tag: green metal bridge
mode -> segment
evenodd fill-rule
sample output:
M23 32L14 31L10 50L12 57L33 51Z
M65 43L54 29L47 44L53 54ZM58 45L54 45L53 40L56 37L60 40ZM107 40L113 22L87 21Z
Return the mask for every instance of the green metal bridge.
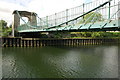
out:
M45 32L68 31L72 32L89 31L120 31L120 1L118 0L96 0L96 1L84 4L74 8L68 9L67 9L64 11L57 13L56 13L52 15L41 18L36 14L33 15L35 15L37 19L35 23L37 24L32 25L28 22L25 21L22 17L19 10L18 12L17 10L13 13L16 13L18 16L24 23L23 25L18 25L20 26L15 27L15 30L20 33L23 33Z

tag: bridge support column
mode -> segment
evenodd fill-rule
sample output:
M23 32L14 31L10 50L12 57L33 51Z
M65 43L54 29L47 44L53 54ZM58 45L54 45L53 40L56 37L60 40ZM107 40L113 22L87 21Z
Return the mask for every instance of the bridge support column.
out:
M12 35L14 38L17 31L17 27L20 26L20 19L23 20L24 24L28 23L29 21L31 26L36 26L37 25L37 21L36 16L37 14L33 12L23 11L19 11L15 10L13 13L14 17L12 29ZM21 18L24 17L28 18L28 22L25 21Z
M12 36L15 37L15 30L20 24L20 19L18 15L16 14L14 14L14 18L12 28Z
M31 26L36 26L37 24L37 22L36 15L33 15L33 13L31 11L31 15L26 15L28 17L29 21ZM22 15L22 16L26 16L24 15Z

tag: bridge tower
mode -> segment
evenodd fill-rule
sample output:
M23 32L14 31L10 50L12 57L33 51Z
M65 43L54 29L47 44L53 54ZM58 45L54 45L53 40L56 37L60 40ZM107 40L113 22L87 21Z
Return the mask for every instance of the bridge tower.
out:
M12 30L12 36L15 37L15 32L17 27L20 26L20 17L22 20L22 17L24 17L28 18L28 23L29 21L30 25L34 26L37 25L36 13L32 12L24 11L19 11L15 10L14 12L13 10L13 16L14 16ZM19 14L18 15L18 13L19 13Z

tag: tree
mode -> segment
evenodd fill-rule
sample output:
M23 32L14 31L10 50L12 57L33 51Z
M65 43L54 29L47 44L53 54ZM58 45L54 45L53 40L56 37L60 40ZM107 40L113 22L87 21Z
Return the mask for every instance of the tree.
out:
M7 36L12 32L12 28L7 26L7 22L3 20L0 20L0 36Z
M0 20L0 27L3 29L7 27L7 22L3 20Z
M86 15L84 17L79 23L81 24L85 22L85 23L89 23L99 21L103 21L104 19L102 15L100 13L96 12L92 12L90 13L89 13Z
M104 19L102 15L100 13L96 12L91 12L87 14L81 19L83 20L80 20L78 24L83 24L92 23L98 21L103 21ZM103 34L98 33L88 32L80 32L79 35L80 33L79 37L99 37ZM75 32L74 34L79 34Z

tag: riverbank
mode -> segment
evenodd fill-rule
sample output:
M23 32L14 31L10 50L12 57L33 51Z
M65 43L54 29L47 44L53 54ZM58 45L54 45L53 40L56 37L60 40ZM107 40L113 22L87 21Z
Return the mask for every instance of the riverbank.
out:
M110 44L120 44L120 38L116 37L117 38L81 38L83 39L79 38L64 38L60 39L50 38L22 38L8 37L3 37L1 38L2 42L2 47L33 47L48 46L74 46L89 45L95 45Z

